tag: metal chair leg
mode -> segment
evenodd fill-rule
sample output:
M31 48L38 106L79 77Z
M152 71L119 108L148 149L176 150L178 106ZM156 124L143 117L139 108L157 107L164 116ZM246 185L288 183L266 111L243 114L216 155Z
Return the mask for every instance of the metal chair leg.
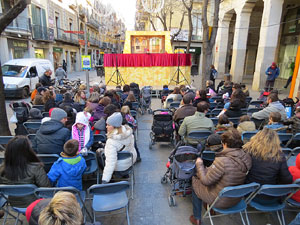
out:
M283 225L285 225L285 219L283 210L281 210L282 221Z
M210 212L209 206L206 207L208 207L207 210L209 217L211 225L214 225Z
M129 213L128 206L126 206L126 214L127 220L127 224L130 225Z
M19 220L19 212L17 215L17 219L15 221L15 225L17 225Z
M247 211L245 208L245 214L247 222L248 225L250 225L250 223Z
M283 225L278 211L276 211L276 212L280 225Z
M243 217L242 212L240 212L240 215L243 225L246 225Z

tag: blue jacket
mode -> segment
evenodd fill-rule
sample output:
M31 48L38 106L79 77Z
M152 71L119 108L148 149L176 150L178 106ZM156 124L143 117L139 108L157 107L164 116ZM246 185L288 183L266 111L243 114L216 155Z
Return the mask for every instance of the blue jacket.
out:
M271 68L271 66L266 70L265 74L267 75L267 80L272 81L274 81L279 75L280 71L279 67L277 67L274 69ZM271 72L271 74L268 73Z
M266 126L263 127L267 128L275 130L283 127L284 127L284 125L277 122L274 122L274 123L266 125ZM286 130L279 130L281 131L277 131L280 133L286 133Z
M87 166L85 160L81 155L78 155L74 157L61 157L52 165L51 170L47 173L48 177L52 184L53 184L57 181L58 181L56 186L59 187L66 187L71 186L77 188L78 190L82 190L82 176Z

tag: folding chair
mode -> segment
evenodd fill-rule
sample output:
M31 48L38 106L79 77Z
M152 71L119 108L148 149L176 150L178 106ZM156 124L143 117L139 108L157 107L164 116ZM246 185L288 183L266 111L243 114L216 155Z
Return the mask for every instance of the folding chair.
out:
M215 127L218 123L219 118L215 117L214 118L210 118L212 121Z
M94 143L97 142L106 143L107 137L106 139L106 135L102 134L94 134Z
M208 166L210 166L213 162L215 158L215 152L211 151L208 151L206 150L202 152L202 157L201 157L203 161L206 161L205 165ZM206 163L208 164L210 165L206 165Z
M26 184L22 185L0 185L0 193L3 198L5 198L6 202L8 200L8 196L21 197L27 196L29 195L33 195L36 188L37 188L35 185L31 184ZM17 217L15 217L15 225L19 224L18 223L20 214L26 215L25 214L27 208L22 208L10 206L16 213L17 211ZM7 216L8 214L12 215L10 214L8 205L6 205L5 211L5 215L4 219L3 224L6 224Z
M214 97L210 98L214 101L222 99L222 96L216 96Z
M212 109L212 111L210 113L211 116L214 117L218 116L221 112L223 109Z
M187 139L188 138L200 141L204 139L207 139L210 134L211 136L212 132L208 130L194 130L196 131L192 131L187 135Z
M293 149L290 149L291 151L289 155L287 157L287 165L290 166L295 166L296 162L296 158L297 156L300 152L300 147L297 147Z
M96 212L99 212L104 213L119 210L125 208L126 212L127 224L130 225L129 210L129 200L127 196L126 191L129 187L129 183L126 181L120 181L122 182L103 184L92 185L88 190L88 196L90 200L91 198L91 207L93 212L94 222L95 224L96 220Z
M276 212L280 225L285 225L285 222L283 210L286 206L286 202L293 194L299 190L300 186L296 184L286 184L284 185L262 185L258 191L254 194L249 196L247 200L250 206L254 208L259 211L266 212ZM255 201L255 199L259 194L267 195L273 197L285 197L285 201L272 202L272 204L269 203L263 204L261 200L260 202ZM281 213L281 217L280 219L279 210Z
M36 133L39 129L41 125L41 122L24 122L23 124L28 134L36 134Z
M210 104L209 102L210 108L211 110L215 109L217 107L217 103L215 102L211 102Z
M139 103L137 102L131 102L132 104L132 109L136 111L138 111L139 105Z
M59 155L55 154L37 154L37 157L42 161L44 165L44 169L47 174L49 172L51 168L54 163L55 162L59 159Z
M246 101L248 104L252 101L252 97L248 96L247 98L246 96Z
M250 225L250 224L247 212L247 203L245 199L243 198L234 206L230 208L224 209L214 207L214 206L218 200L225 197L234 198L239 198L244 197L255 192L261 186L257 183L249 183L251 184L246 184L242 185L225 187L220 191L218 196L211 205L207 205L207 209L203 217L203 218L207 218L207 213L210 220L211 225L214 225L210 211L212 209L216 212L227 215L230 214L239 213L243 224L244 225L246 224L243 217L242 212L246 213L245 214L246 220L248 225Z
M34 108L38 109L42 112L46 111L45 110L45 109L44 105L33 105L32 108Z
M169 106L170 109L175 108L173 109L178 109L180 105L180 102L171 102Z
M250 101L249 106L250 108L250 106L254 106L256 108L261 108L261 105L265 102L261 100L253 100L255 101Z
M300 202L298 202L292 199L293 198L288 198L287 200L287 204L293 207L297 207L300 208ZM300 188L300 179L296 179L293 183L293 184L297 184Z
M49 112L43 112L42 114L43 118L48 117L49 117Z
M27 136L31 143L31 145L34 151L37 152L37 145L36 138L36 134L28 134Z
M51 187L47 188L47 187L45 188L39 188L35 189L34 193L37 197L42 198L51 198L59 191L65 191L73 193L75 195L78 202L83 210L83 214L84 216L86 212L91 220L92 220L92 217L88 211L85 204L86 194L86 192L84 191L80 191L74 187Z
M88 154L84 156L83 156L86 162L87 167L84 173L85 174L91 174L95 172L96 172L96 176L97 184L99 183L100 172L99 171L99 167L96 154L94 152L90 151L88 151Z
M281 146L287 147L287 146L292 138L293 138L293 135L290 133L277 133L281 143ZM287 142L284 146L283 142Z
M251 138L252 137L257 134L258 131L245 131L243 132L242 133L242 140L244 143L248 142Z
M236 128L239 123L240 117L231 117L233 118L228 118L230 122L231 121L233 123Z
M248 108L241 108L242 113L243 115L247 115L248 111Z
M134 117L135 120L137 116L137 111L135 110L130 110L130 113L132 117Z
M288 161L288 160L292 155L292 149L290 148L281 148L281 149L285 156L287 161Z
M247 110L247 114L249 115L253 115L251 114L262 110L264 108L248 108Z
M9 141L13 138L15 137L13 136L0 136L0 148L3 150L5 150L4 146L2 146L8 144Z

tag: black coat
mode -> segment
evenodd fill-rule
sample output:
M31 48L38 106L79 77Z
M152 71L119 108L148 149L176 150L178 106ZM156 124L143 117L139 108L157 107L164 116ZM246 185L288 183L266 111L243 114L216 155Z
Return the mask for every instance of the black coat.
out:
M50 76L46 76L45 74L43 75L39 78L39 82L45 87L48 87L53 85L51 81L51 77Z
M283 153L282 152L281 161L277 162L271 160L267 161L263 161L263 160L252 156L252 166L246 178L246 183L256 182L262 185L265 184L289 184L293 182L293 178L288 169L286 159ZM273 199L269 197L260 195L262 196L259 197L268 200Z
M70 130L65 127L64 126L60 121L56 121L51 119L50 121L47 121L42 124L36 135L37 148L37 152L40 154L59 154L63 151L63 147L65 143L65 142L69 140L71 135Z
M45 112L49 112L50 109L56 107L56 104L54 99L49 99L45 104Z
M236 110L228 109L224 114L229 118L239 117L243 115L243 112L239 109L240 110Z

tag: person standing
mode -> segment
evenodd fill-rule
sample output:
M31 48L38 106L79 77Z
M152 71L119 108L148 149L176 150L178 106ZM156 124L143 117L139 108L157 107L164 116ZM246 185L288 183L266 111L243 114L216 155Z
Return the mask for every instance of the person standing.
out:
M62 85L63 83L62 79L63 80L64 78L68 78L67 77L66 71L62 68L64 66L61 64L60 63L55 73L55 76L59 83L59 85Z
M293 76L293 74L295 66L295 62L292 62L290 65L290 76L287 81L286 85L283 87L286 89L288 87L292 80Z
M279 75L280 71L280 70L277 66L275 62L274 61L270 67L269 66L265 73L267 76L266 85L265 83L266 90L272 90L274 86L275 80Z
M67 64L65 60L63 58L63 62L62 66L64 71L67 72Z
M217 79L218 73L214 66L215 65L211 65L210 74L210 80L213 81L213 88L215 91L215 79Z

